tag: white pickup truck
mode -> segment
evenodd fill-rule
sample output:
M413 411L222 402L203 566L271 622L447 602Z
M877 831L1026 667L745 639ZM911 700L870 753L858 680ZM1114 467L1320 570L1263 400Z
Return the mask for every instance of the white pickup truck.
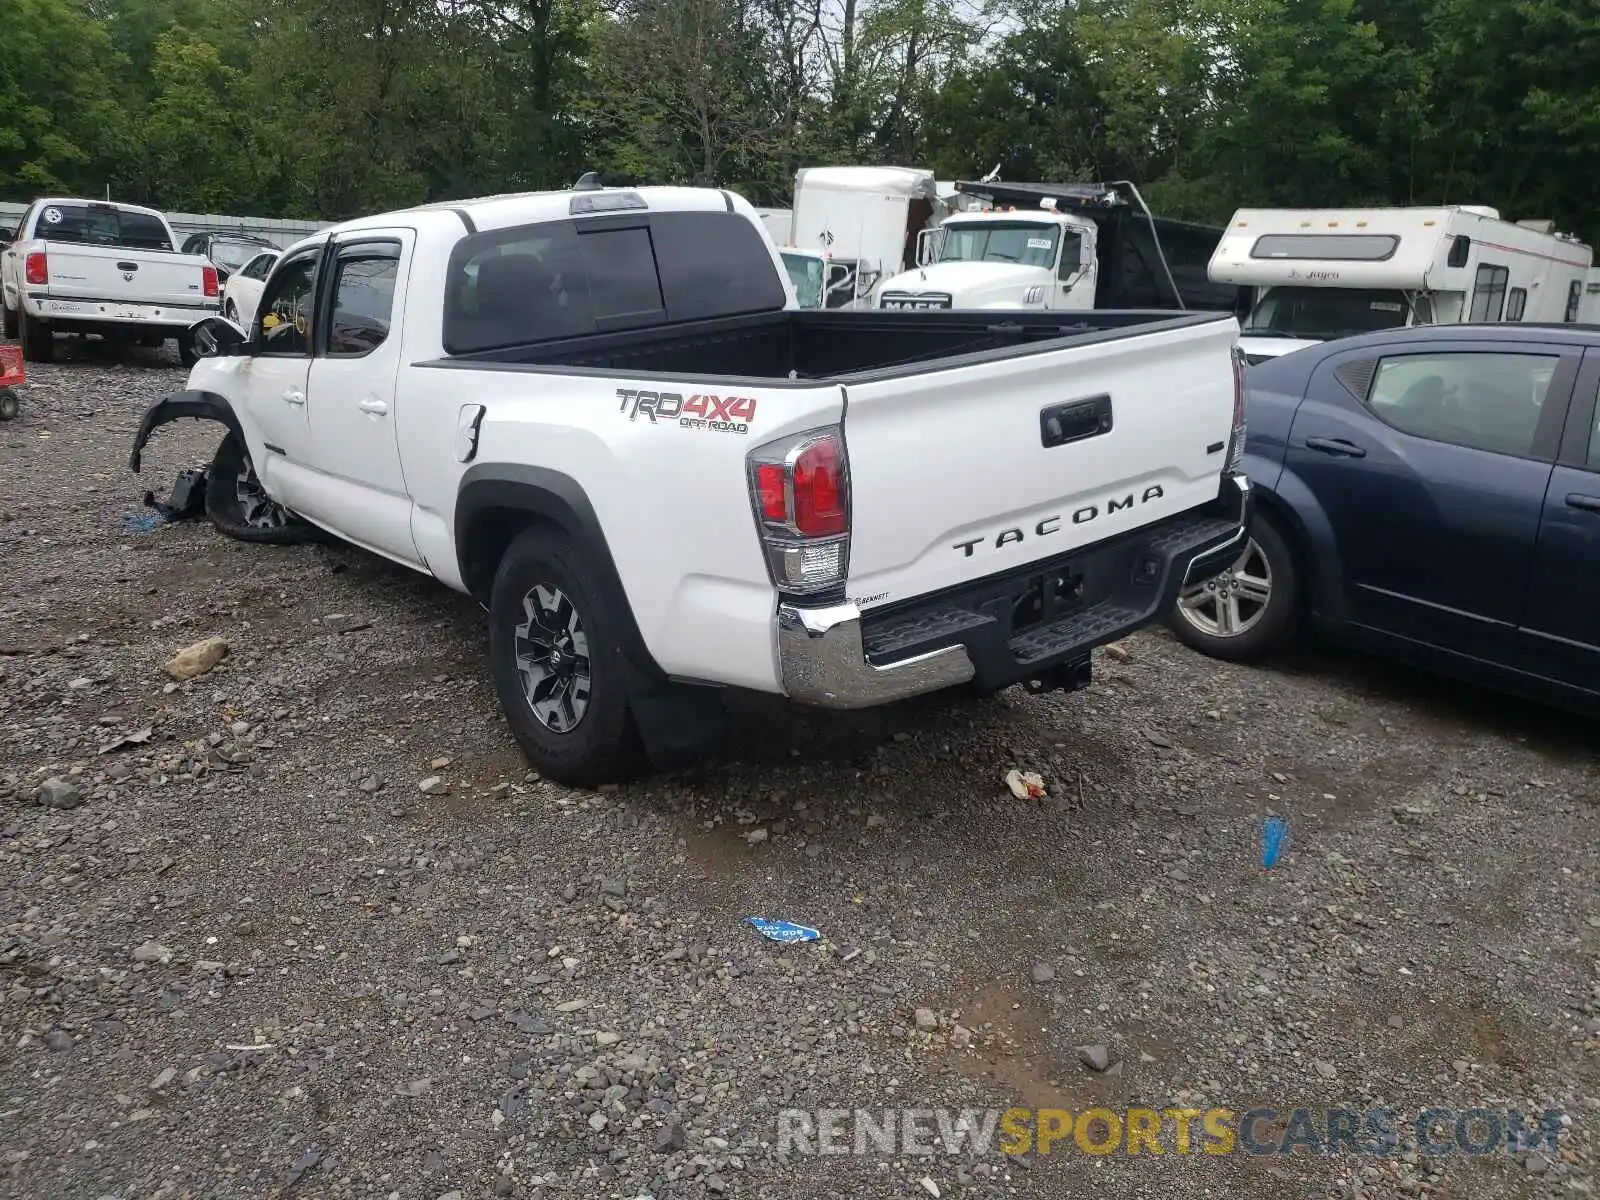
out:
M227 429L208 474L207 509L222 532L252 541L292 541L314 525L476 597L489 614L492 675L512 730L534 767L559 781L591 786L706 744L731 688L778 694L809 704L848 710L949 687L1071 689L1090 682L1090 650L1160 618L1184 582L1216 573L1240 552L1250 512L1250 487L1236 470L1245 432L1236 320L1228 314L1004 314L798 311L780 258L745 200L719 189L594 188L424 206L344 223L287 249L271 273L250 331L214 316L195 328L202 357L184 389L150 407L134 440L133 471L154 428L185 416L215 420Z
M12 242L0 255L0 288L5 336L20 337L24 358L39 363L53 360L56 332L127 338L155 346L172 337L186 366L196 360L187 333L192 324L218 309L219 284L216 269L204 256L179 254L173 230L161 212L139 206L70 198L43 198L30 205L19 222Z

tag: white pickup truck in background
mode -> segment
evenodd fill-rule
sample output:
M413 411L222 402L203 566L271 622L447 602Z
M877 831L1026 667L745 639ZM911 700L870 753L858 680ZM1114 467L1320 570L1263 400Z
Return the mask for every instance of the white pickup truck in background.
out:
M593 188L424 206L344 223L288 248L272 271L250 330L213 316L195 329L202 357L184 389L152 406L134 439L132 470L156 427L187 416L217 421L227 429L211 466L205 501L215 525L244 541L295 541L308 522L476 597L489 613L491 670L509 724L532 764L554 780L592 786L714 739L729 688L776 694L817 706L858 709L948 687L1074 689L1090 683L1092 649L1159 619L1185 581L1217 573L1244 545L1251 491L1236 469L1245 436L1237 322L1230 314L798 311L781 259L746 201L718 189Z
M195 361L188 335L189 326L218 309L219 283L216 269L204 256L179 254L174 232L162 213L138 206L71 198L43 198L30 205L19 222L10 245L0 255L0 298L5 336L20 338L25 359L39 363L53 360L55 333L95 334L158 346L169 338L176 340L185 365Z

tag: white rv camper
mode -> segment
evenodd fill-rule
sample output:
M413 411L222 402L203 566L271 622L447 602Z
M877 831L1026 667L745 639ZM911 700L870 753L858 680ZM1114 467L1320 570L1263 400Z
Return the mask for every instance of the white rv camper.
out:
M1209 262L1210 280L1257 289L1252 312L1244 326L1240 346L1253 362L1321 341L1383 328L1417 324L1502 321L1576 322L1593 255L1589 246L1553 230L1549 221L1506 222L1495 209L1477 206L1305 210L1239 209Z
M824 262L826 308L852 307L869 294L874 284L915 262L918 233L937 226L949 209L932 171L895 167L817 167L800 169L796 174L791 236L786 245L779 243L787 256L817 258Z
M1591 269L1587 274L1584 293L1579 305L1578 323L1593 325L1600 325L1600 269Z

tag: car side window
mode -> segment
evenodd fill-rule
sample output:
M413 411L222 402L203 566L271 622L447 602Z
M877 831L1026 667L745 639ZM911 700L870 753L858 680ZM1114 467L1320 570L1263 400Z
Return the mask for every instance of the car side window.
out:
M386 340L391 327L399 252L398 244L370 244L342 252L337 263L327 353L331 357L357 357L370 353Z
M1523 457L1532 456L1534 441L1549 385L1560 360L1556 355L1463 352L1390 356L1380 360L1368 394L1367 405L1378 418L1391 427L1412 436L1490 452Z
M1593 416L1593 427L1589 444L1587 458L1587 465L1591 470L1600 471L1600 397L1597 398Z
M257 311L255 336L265 355L309 355L311 345L311 322L315 280L316 254L314 250L291 261L267 285Z

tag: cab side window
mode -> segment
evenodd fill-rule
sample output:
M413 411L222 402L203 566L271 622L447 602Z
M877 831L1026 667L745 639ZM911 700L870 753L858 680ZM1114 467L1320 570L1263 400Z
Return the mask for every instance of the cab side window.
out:
M311 347L312 309L316 271L316 251L311 251L286 263L267 285L257 310L255 336L265 355L309 355Z
M1062 243L1058 271L1058 279L1064 281L1070 278L1079 271L1082 257L1082 239L1080 234L1065 232L1062 237Z
M371 352L386 340L391 326L400 247L398 243L369 243L342 250L337 263L327 353L333 357L359 357Z

